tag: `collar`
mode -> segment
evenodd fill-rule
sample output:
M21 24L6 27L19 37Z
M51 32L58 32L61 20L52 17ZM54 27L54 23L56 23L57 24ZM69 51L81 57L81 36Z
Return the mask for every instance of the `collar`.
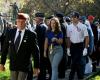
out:
M23 33L25 32L25 29L21 30L17 29L17 32L20 31Z
M75 24L72 25L78 27L80 24L80 22L79 22L75 25Z

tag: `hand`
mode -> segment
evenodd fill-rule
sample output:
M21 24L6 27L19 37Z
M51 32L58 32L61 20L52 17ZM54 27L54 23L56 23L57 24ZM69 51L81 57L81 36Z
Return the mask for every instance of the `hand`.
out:
M40 69L38 68L34 68L33 71L33 75L37 77L40 72Z
M53 37L52 40L52 42L54 42L58 39L54 37Z
M84 48L83 52L83 56L86 56L87 54L87 48Z
M46 59L47 56L45 50L44 52L44 56Z
M71 56L70 52L70 48L67 48L67 55L70 56Z
M5 69L4 65L0 64L0 71L5 71Z

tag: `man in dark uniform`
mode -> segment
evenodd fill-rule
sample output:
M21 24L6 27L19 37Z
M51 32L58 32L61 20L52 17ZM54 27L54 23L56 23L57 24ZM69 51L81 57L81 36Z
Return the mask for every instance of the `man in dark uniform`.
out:
M45 35L47 28L47 27L44 23L44 13L39 13L39 12L35 14L36 26L36 30L35 30L37 34L37 38L40 51L40 73L38 77L38 80L45 80L46 74L45 63L44 54L43 56L44 52L44 47Z
M97 27L93 22L95 17L91 15L89 15L88 18L89 21L93 32L94 38L94 49L92 55L89 56L93 59L92 60L93 64L92 62L93 67L92 71L95 72L96 72L96 63L98 55L97 52L97 48L98 36L98 32Z
M5 39L3 48L1 58L0 66L0 70L3 71L5 70L5 67L4 66L6 61L7 55L7 53L9 53L10 65L10 70L11 80L30 80L26 78L28 77L29 74L30 76L29 72L31 71L32 67L32 61L31 59L33 55L34 63L34 68L33 70L35 71L33 71L35 75L38 75L39 73L39 47L38 49L36 34L30 31L25 29L26 25L26 22L25 24L27 17L28 16L23 13L19 13L17 19L17 28L12 29L7 32L6 37ZM29 79L31 80L33 79Z
M58 74L59 78L65 78L65 71L67 66L66 65L67 61L66 56L66 38L67 40L66 30L67 24L65 27L64 22L63 16L64 17L63 13L56 13L56 18L57 16L60 22L61 28L61 29L63 33L63 46L62 44L63 50L63 57L59 65L58 71L60 72Z
M1 12L0 14L0 39L1 51L2 53L2 49L3 41L4 40L2 36L3 35L4 27L3 17L1 16L3 16Z

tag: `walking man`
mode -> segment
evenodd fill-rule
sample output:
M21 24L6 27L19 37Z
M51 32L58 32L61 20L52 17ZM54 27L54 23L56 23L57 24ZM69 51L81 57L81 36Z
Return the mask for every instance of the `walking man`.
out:
M0 71L4 71L5 69L5 67L4 67L7 57L7 53L9 53L10 65L10 69L11 75L10 73L11 80L30 80L26 78L29 76L28 74L32 68L32 64L31 57L35 58L34 59L34 74L37 75L38 75L39 71L39 51L37 43L36 34L30 31L25 29L26 24L25 24L27 17L28 16L23 13L19 13L17 19L17 28L16 28L9 30L10 31L6 34L6 38L4 42L4 46L2 52L0 66Z
M68 34L67 32L68 41L67 52L68 56L71 56L72 61L71 70L69 77L69 80L73 80L74 78L75 72L77 72L78 79L81 80L84 78L85 59L84 56L88 55L87 54L87 49L89 41L88 33L87 29L85 25L79 22L79 13L77 12L73 12L72 17L72 23L69 27L68 32L67 30Z

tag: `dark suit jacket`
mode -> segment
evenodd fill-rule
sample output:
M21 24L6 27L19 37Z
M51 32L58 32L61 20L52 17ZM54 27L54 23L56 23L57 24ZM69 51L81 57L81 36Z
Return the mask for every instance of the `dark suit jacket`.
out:
M47 29L45 25L42 24L44 23L40 23L40 24L36 26L36 30L35 31L37 34L37 39L40 51L40 63L41 61L42 60L44 55L43 56L44 48L45 37L46 31Z
M3 48L1 59L1 64L5 64L7 53L9 53L10 63L10 70L15 71L23 71L25 72L30 71L32 65L31 62L32 64L31 56L33 56L34 60L34 66L35 68L39 68L39 51L37 43L36 34L28 30L25 30L25 35L24 33L23 39L20 46L18 51L16 53L15 48L14 41L17 28L16 30L16 28L14 29L9 30L9 31L6 35L6 37Z
M94 36L94 45L97 45L98 38L98 34L97 27L96 25L92 23L91 26Z

